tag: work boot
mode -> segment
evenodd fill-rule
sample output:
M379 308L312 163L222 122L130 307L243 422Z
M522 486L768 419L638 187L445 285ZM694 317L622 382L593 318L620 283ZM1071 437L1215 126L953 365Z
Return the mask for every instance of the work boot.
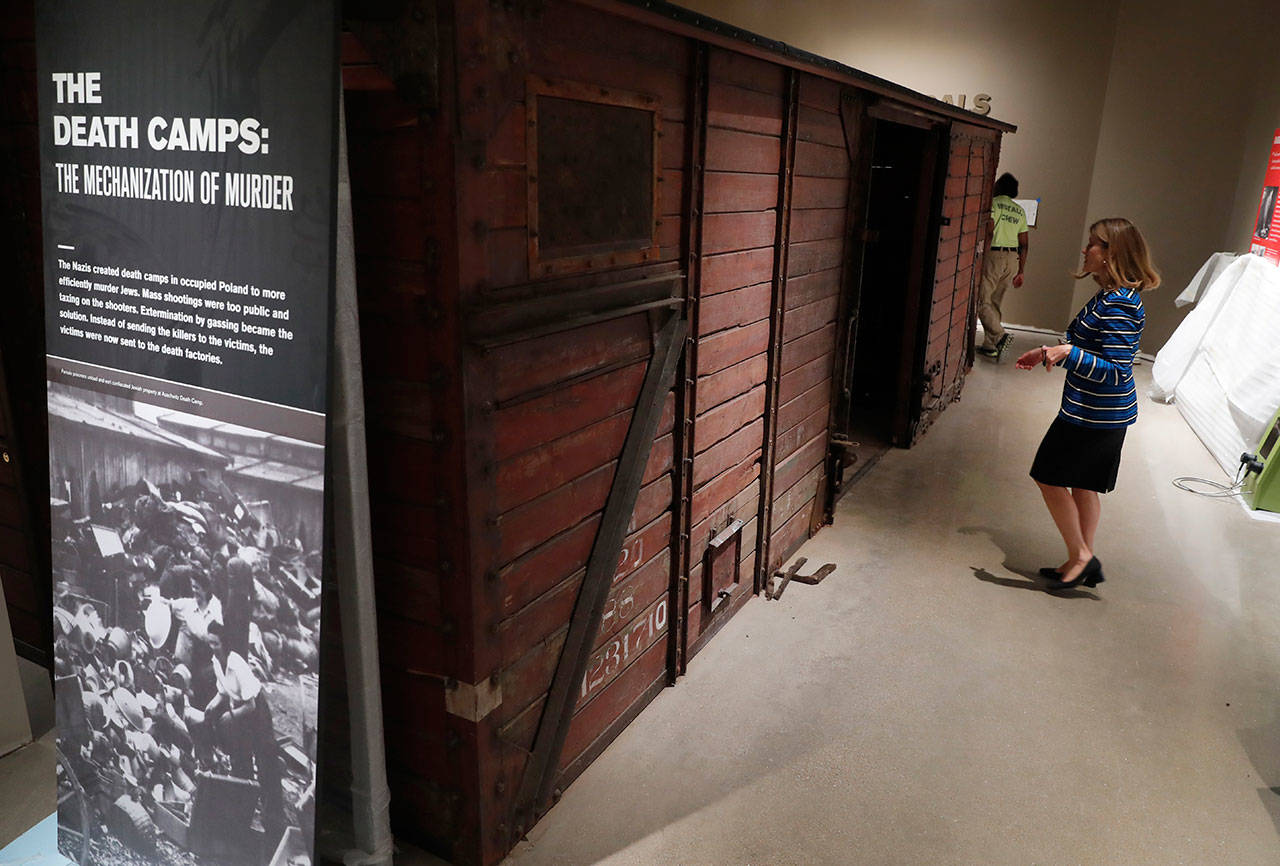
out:
M1006 332L999 340L994 350L994 354L998 362L1002 359L1005 353L1009 348L1013 341L1012 335Z

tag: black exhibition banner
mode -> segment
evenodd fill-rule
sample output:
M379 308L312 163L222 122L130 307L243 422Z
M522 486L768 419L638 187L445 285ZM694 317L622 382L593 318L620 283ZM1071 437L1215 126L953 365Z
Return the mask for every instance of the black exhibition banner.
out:
M309 866L314 860L319 632L324 526L325 423L332 314L337 102L337 9L333 0L37 0L37 46L47 350L60 850L74 862L102 864L261 864Z

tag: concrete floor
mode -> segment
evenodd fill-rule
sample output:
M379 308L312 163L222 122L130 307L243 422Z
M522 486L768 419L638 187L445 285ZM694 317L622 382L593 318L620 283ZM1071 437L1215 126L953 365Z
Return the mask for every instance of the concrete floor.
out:
M834 561L839 569L817 588L793 584L779 602L752 601L691 664L689 675L663 693L573 785L508 860L509 866L548 864L1173 864L1280 862L1280 574L1280 525L1251 522L1234 502L1199 498L1171 486L1173 476L1224 477L1174 408L1141 399L1141 421L1130 433L1117 492L1106 496L1098 547L1109 580L1097 590L1048 596L1034 570L1064 557L1060 541L1025 471L1059 401L1061 373L1021 372L980 359L959 403L947 410L916 449L891 451L854 486L839 507L837 521L800 550L811 566ZM0 760L0 824L20 825L22 806L52 802L51 742ZM398 864L438 862L408 849ZM1015 350L1045 338L1019 333Z
M55 810L55 791L54 778L56 733L49 731L35 741L0 759L0 851ZM7 862L0 857L0 866Z
M47 670L20 657L18 663L28 715L35 741L0 759L0 850L50 814L55 806L54 768L56 764L53 696ZM0 866L5 866L5 861L0 858Z
M1280 525L1250 521L1235 502L1202 498L1172 487L1173 476L1224 477L1173 406L1155 405L1142 392L1139 424L1131 429L1117 491L1105 497L1097 549L1109 581L1058 597L1043 592L1035 569L1062 561L1064 548L1026 471L1056 408L1063 376L979 360L960 402L946 411L916 449L888 453L844 497L835 522L800 550L811 566L834 561L839 569L817 588L793 584L779 602L752 601L690 665L689 675L658 698L573 785L508 860L508 864L1060 864L1280 863ZM1047 339L1019 333L1017 352ZM1138 387L1144 392L1150 367L1141 367Z

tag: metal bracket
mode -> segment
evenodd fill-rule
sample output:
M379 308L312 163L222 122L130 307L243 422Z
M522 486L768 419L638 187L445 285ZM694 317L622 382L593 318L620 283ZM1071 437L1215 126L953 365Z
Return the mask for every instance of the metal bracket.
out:
M861 443L839 433L834 433L829 436L829 441L832 446L850 452L861 446ZM856 455L852 456L856 459Z
M802 575L798 572L807 562L806 558L800 557L785 571L778 571L772 576L776 579L780 579L776 589L766 588L766 599L771 600L779 600L789 583L793 580L806 585L816 585L836 570L836 563L826 563L811 575Z

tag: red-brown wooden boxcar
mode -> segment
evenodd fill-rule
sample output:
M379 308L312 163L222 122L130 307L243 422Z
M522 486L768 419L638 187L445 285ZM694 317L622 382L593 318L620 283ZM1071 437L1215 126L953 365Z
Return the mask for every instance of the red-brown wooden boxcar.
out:
M0 21L0 203L0 256L6 264L4 309L0 319L0 478L0 576L13 633L22 654L48 666L52 663L52 590L49 579L47 437L45 422L43 291L41 272L41 233L33 4L8 4Z
M571 781L830 515L854 437L909 446L959 391L972 359L973 294L1000 133L1012 129L866 75L658 3L451 0L348 15L344 72L364 352L387 729L396 828L457 862L495 863Z
M361 315L386 734L396 830L459 863L495 863L574 779L830 515L859 443L911 445L959 393L972 360L973 300L1000 134L1013 129L862 73L658 3L611 0L397 0L347 5L343 71ZM45 508L43 405L33 33L29 5L3 25L3 180L11 226L5 237L28 302L2 326L18 440L0 410L0 448L21 455L27 483L0 464L0 568L16 633L32 646L47 645L47 567L34 562ZM335 604L329 604L325 765L331 788L342 788L345 745Z

